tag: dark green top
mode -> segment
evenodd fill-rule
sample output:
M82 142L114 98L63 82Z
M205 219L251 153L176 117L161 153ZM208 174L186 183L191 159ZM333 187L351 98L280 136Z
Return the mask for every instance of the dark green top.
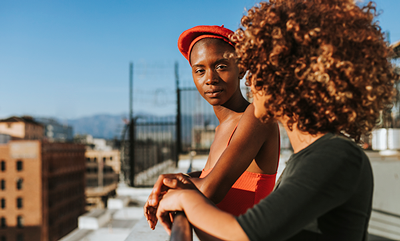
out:
M373 176L369 160L362 149L353 142L343 137L336 136L329 133L320 138L304 149L297 153L292 155L288 161L280 183L277 189L255 206L237 219L250 240L269 240L273 241L288 240L319 240L352 241L363 240L366 232L371 211L373 188Z

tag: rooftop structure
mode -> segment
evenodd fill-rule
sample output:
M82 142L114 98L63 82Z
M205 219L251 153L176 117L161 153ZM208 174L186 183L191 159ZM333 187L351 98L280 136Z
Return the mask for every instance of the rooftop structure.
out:
M38 140L43 139L44 127L39 123L35 121L32 117L26 116L21 117L13 116L8 118L0 120L0 133L10 135L12 139L19 140L19 139L28 140Z

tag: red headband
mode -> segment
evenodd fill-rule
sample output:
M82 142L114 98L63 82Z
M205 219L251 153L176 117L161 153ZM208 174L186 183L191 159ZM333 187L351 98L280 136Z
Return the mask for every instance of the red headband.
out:
M207 38L214 38L223 40L229 44L234 47L234 43L230 41L229 37L234 32L222 26L218 26L200 25L187 30L183 32L180 36L178 40L178 47L183 56L190 62L190 54L193 47L195 43L202 39Z

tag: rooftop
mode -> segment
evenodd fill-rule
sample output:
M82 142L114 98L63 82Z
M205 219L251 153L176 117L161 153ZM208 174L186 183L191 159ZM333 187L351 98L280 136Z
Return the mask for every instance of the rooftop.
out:
M117 191L118 197L113 201L117 202L125 199L120 197L129 197L130 201L128 205L124 206L119 209L111 209L95 211L91 214L87 214L88 217L98 217L106 213L110 214L110 219L97 229L77 229L72 232L59 241L132 241L134 240L163 241L169 240L169 237L161 225L157 225L155 230L150 229L143 215L143 207L151 191L151 188L135 188L129 187L123 184L119 184ZM375 180L375 186L381 190L382 178L389 176L392 172L400 174L400 157L383 157L377 152L370 152L369 155L374 170ZM394 219L393 215L386 211L386 215L373 211L370 223L369 236L368 241L381 241L400 240L396 238L391 239L390 235L378 232L384 227L388 227L386 223L382 222L379 218L385 219L390 218L394 228L400 232L400 229L394 227L400 227L400 218ZM192 160L192 171L201 170L204 166L207 158L203 156ZM185 172L188 170L190 163L189 159L181 159L175 172ZM291 153L283 153L280 160L277 177L279 177L285 166L285 162L289 157ZM389 164L390 172L382 172L382 168ZM198 241L197 235L193 235L193 240ZM392 203L388 203L384 206L389 207ZM113 204L108 206L118 207L118 205ZM374 195L374 200L377 201L383 197L377 199ZM392 236L396 235L393 231ZM395 199L390 202L396 202ZM386 210L392 212L397 212L395 211ZM400 205L395 205L395 208Z

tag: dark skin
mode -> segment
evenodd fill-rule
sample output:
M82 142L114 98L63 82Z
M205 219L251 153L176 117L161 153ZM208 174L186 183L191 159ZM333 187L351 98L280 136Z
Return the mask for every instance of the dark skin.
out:
M203 39L194 45L191 53L192 73L194 82L200 94L211 104L220 123L216 129L214 141L210 148L210 152L204 170L213 169L205 178L190 178L183 174L165 174L160 176L154 187L144 208L146 217L151 228L154 229L157 219L155 215L159 202L163 195L168 189L181 187L172 185L167 186L164 182L165 178L178 180L190 186L194 184L203 194L215 203L219 203L225 196L231 187L244 171L265 174L272 174L276 173L279 154L279 131L276 122L264 123L254 116L254 106L245 100L240 90L240 81L244 73L240 71L233 58L227 58L227 53L234 53L234 48L228 44L218 39ZM237 124L237 128L228 146L229 138Z

